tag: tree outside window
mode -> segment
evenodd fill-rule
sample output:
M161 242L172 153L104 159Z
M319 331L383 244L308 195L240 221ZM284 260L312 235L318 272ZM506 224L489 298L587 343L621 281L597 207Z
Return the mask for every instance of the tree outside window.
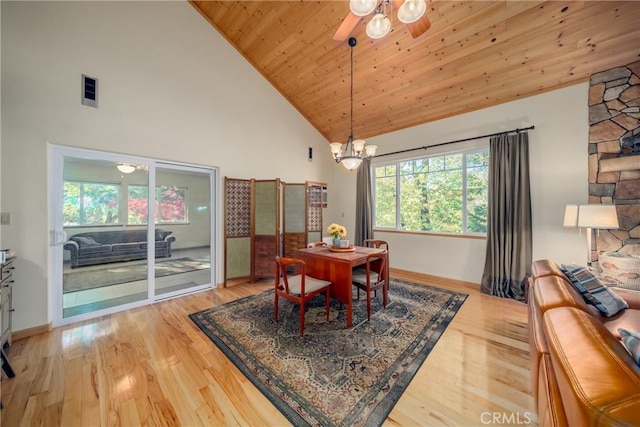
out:
M95 183L74 181L65 181L63 185L63 213L64 217L63 222L64 226L112 225L119 224L119 198L120 186L117 184Z
M488 168L489 152L485 150L440 155L374 166L375 227L380 228L388 228L400 230L445 233L486 233L486 223L488 192Z
M186 195L187 189L183 187L165 186L157 186L156 191L155 202L156 224L184 223L188 222L186 203ZM147 202L148 194L148 190L147 186L131 185L128 188L128 224L147 224L148 209Z

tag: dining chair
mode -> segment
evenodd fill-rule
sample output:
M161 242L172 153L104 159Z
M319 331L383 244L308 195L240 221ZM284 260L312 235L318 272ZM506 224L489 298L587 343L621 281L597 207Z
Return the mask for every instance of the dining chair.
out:
M386 266L387 252L368 255L366 259L365 268L353 271L352 282L357 288L357 299L359 299L359 293L361 289L366 292L367 304L367 313L368 321L370 321L371 307L371 292L382 288L383 298L383 307L386 308L388 296L387 282L385 272Z
M367 239L363 240L363 246L373 247L385 249L388 253L389 248L389 244L386 241L378 239Z
M307 248L312 248L322 246L327 246L327 243L322 241L315 241L317 242L312 242L308 243Z
M381 248L386 251L387 255L387 269L385 272L385 278L387 289L388 291L390 283L388 267L389 267L389 245L386 241L378 239L364 239L363 242L363 246L370 247Z
M275 289L274 312L274 319L277 324L278 316L279 297L282 297L292 302L300 305L300 337L304 336L304 323L305 307L307 302L320 293L324 293L326 302L326 320L329 321L330 305L330 288L331 282L318 279L306 275L306 266L304 260L295 258L287 258L276 256L276 272ZM301 273L289 277L287 274L287 266L291 266Z

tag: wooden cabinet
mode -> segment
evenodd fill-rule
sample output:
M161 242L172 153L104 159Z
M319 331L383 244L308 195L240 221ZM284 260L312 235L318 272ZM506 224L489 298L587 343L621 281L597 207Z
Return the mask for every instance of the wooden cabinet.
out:
M0 273L0 332L1 330L0 346L3 347L7 344L11 345L11 334L12 314L13 310L12 303L12 289L14 281L13 272L15 267L13 259L8 259L5 263L1 264Z

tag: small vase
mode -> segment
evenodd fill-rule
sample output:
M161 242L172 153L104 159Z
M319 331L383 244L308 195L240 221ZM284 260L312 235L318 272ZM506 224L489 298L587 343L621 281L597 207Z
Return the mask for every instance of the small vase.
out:
M335 239L334 237L333 242L333 246L336 247L340 247L340 239Z

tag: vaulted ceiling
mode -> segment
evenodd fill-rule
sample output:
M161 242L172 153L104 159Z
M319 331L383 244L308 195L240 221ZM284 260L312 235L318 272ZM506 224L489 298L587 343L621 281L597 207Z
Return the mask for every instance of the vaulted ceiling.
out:
M372 40L366 36L365 26L370 17L364 17L351 34L359 43L353 48L354 68L354 137L366 138L506 102L587 80L591 74L640 60L640 1L441 1L433 0L427 2L427 14L432 26L415 40L391 12L393 31L383 39ZM350 48L346 41L337 42L331 38L349 11L349 1L190 1L193 6L329 141L345 142L350 132Z

